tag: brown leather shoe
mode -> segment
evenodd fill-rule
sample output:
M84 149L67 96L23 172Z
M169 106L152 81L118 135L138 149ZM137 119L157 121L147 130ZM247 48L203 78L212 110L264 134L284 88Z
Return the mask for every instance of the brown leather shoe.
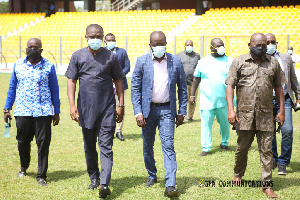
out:
M266 193L267 196L271 198L277 198L277 196L276 196L271 188L269 188L261 190L265 193Z
M241 181L241 178L237 177L233 177L233 184L238 185L240 185Z

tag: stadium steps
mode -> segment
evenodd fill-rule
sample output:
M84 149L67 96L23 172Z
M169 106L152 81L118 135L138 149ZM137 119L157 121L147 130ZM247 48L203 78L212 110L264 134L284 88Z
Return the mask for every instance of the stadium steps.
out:
M45 20L45 16L41 16L40 18L36 18L35 21L31 21L27 23L26 22L23 26L19 26L19 28L18 29L14 29L13 32L8 32L7 37L10 37L15 35L19 35L19 33L24 31L25 29L29 29L30 27L34 26L44 20Z
M201 16L197 15L196 16L194 12L188 19L186 19L173 30L172 32L168 33L168 36L175 37L173 36L181 35L183 31L187 30L189 28L194 24L201 18L203 17Z
M112 11L127 11L134 8L140 3L144 1L145 0L118 0L114 2L113 2L111 6Z

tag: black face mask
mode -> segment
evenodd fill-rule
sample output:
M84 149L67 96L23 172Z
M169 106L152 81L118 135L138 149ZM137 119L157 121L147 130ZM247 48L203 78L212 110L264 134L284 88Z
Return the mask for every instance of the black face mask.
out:
M39 49L35 49L27 48L26 51L27 56L32 60L34 60L34 61L40 58L41 57L41 53Z
M264 58L266 56L267 48L265 47L260 46L258 47L251 47L250 50L251 55L255 58L258 59Z

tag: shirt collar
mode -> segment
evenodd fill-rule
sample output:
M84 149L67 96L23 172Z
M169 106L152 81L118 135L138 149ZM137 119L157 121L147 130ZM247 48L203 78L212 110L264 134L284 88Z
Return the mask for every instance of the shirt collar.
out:
M37 65L41 63L44 63L45 61L43 57L41 55L41 61L36 64ZM25 57L23 62L26 63L30 61L27 60L28 56Z
M254 60L251 55L250 52L247 54L246 55L245 61L250 60ZM266 54L266 56L261 60L268 60L270 63L271 59L271 56Z
M184 49L185 54L188 56L190 56L194 54L196 52L192 51L191 53L187 53Z

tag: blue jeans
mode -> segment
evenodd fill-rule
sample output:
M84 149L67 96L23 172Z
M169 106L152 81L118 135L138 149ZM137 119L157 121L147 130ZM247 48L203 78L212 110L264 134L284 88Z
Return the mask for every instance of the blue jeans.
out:
M143 151L145 166L148 172L148 179L157 179L157 169L155 165L154 155L153 148L155 139L156 127L158 127L160 137L162 146L162 150L164 158L165 175L166 187L171 186L175 187L176 175L177 168L176 155L174 149L174 133L175 119L172 119L171 114L170 105L159 106L155 106L151 105L149 115L146 119L146 125L144 129L142 129L143 145Z
M281 165L288 166L290 162L292 151L293 134L292 113L292 102L291 98L286 98L285 103L285 121L282 127L281 128L282 137L281 148L281 154L279 157L277 152L276 131L276 123L275 125L275 129L273 135L272 145L273 157L273 163L277 163ZM274 118L279 112L279 105L277 100L273 100L273 110Z

